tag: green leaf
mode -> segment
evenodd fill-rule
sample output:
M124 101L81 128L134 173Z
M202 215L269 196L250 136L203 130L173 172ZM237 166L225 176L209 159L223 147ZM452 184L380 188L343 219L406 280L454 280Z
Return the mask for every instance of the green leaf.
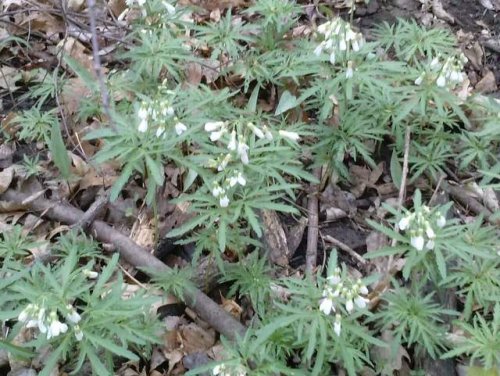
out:
M210 215L208 213L207 215L203 215L195 218L183 224L182 226L172 230L167 235L168 238L177 237L184 234L189 231L193 229L199 225L206 222Z
M36 353L26 348L14 345L11 343L7 341L0 339L0 349L6 350L8 352L20 358L27 359L33 357L37 354Z
M402 168L399 162L397 152L394 150L391 157L390 166L390 171L393 183L398 189L401 187L402 175Z
M256 85L248 101L247 106L247 110L253 113L256 111L257 105L258 95L260 90L260 86L258 85Z
M87 333L85 334L86 338L95 344L93 345L98 345L115 354L119 356L124 357L128 359L137 361L139 358L137 355L125 348L117 345L111 341L107 339L103 338L99 336L95 336Z
M446 267L446 263L442 253L439 249L435 249L434 252L436 258L436 262L437 266L442 278L445 279L447 274Z
M95 374L101 376L105 376L112 375L112 374L99 359L98 357L92 349L87 349L87 356L90 361L92 368L95 372Z
M226 221L221 220L217 234L218 239L219 249L222 252L224 252L226 247L226 232L227 226L225 222Z
M283 113L297 106L299 103L296 97L297 96L292 95L289 91L284 91L282 95L281 96L279 103L277 107L274 115L278 115Z
M145 157L148 170L149 174L154 180L157 184L158 186L162 186L164 181L164 178L163 167L159 161L155 160L154 160L148 155L145 156Z
M71 162L68 156L67 152L62 136L60 126L58 123L53 123L51 131L51 136L48 145L50 150L52 154L52 158L54 163L59 170L62 176L67 181L71 175L70 170Z
M129 163L127 164L126 164L120 176L115 182L113 185L112 189L110 191L110 201L112 202L116 200L122 189L128 181L134 169L134 165L133 163Z
M254 212L249 206L245 205L244 208L245 214L248 221L248 222L259 238L262 236L262 231L258 220L257 217Z
M282 316L275 319L275 320L259 329L256 333L256 338L253 342L250 348L250 353L253 353L265 342L279 329L287 326L291 324L295 321L300 319L302 315L295 314L297 315L291 315L287 317Z
M193 169L189 169L187 174L185 175L183 183L183 191L186 192L191 186L194 182L198 176L198 172L197 172Z

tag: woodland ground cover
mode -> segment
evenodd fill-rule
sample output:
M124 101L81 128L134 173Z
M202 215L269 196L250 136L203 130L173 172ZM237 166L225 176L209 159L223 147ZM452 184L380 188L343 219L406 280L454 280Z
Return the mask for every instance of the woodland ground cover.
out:
M278 0L203 2L144 0L54 3L41 1L9 0L0 5L1 106L0 161L0 321L0 368L8 374L90 374L337 375L497 374L500 368L500 309L499 186L500 102L496 98L499 31L495 19L500 4L494 1L458 8L445 1L299 2ZM481 17L475 26L463 20L466 10Z

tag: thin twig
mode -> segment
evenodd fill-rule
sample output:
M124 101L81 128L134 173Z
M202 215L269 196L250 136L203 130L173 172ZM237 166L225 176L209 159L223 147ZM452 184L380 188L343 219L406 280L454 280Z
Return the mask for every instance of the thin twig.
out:
M366 267L367 267L368 263L369 262L365 259L350 247L344 243L333 237L329 235L325 235L324 240L332 244L348 254L356 260L361 266Z
M318 193L319 184L310 184L310 193L308 201L308 232L307 239L306 258L305 271L306 275L312 276L314 270L316 266L317 258L317 251L318 235L319 231L318 226ZM314 175L320 182L321 178L321 167L316 167L313 172Z
M100 58L99 51L99 45L97 37L97 31L95 9L95 0L87 0L90 25L92 40L93 64L96 75L98 80L104 112L108 118L109 121L112 128L116 130L112 120L110 109L110 105L109 94L106 86L104 80Z

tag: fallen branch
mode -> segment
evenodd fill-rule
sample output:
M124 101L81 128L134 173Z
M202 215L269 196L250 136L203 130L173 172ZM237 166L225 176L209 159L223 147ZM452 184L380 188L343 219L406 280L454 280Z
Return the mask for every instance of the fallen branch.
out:
M344 243L329 235L326 235L323 237L325 241L332 244L348 254L352 257L365 269L367 268L368 264L367 260L365 259L350 247Z
M310 184L310 193L308 201L308 227L307 240L306 257L305 274L311 276L316 266L317 258L317 247L319 230L318 225L318 194L319 184ZM314 168L314 175L320 182L321 178L321 167Z
M114 244L122 257L129 263L138 268L143 268L156 271L167 271L168 267L129 238L102 221L96 220L89 227L89 232L102 242ZM228 338L233 339L245 332L246 328L201 291L197 289L187 289L184 294L184 302L216 330ZM68 204L58 203L39 197L34 200L27 200L30 195L10 189L0 196L0 200L20 205L26 201L26 209L41 213L46 217L70 225L76 224L84 214L84 212Z

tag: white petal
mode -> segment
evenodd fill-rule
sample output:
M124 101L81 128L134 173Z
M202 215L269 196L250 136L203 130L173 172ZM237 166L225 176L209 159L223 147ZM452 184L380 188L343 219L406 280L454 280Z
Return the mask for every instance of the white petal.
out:
M298 141L300 138L299 134L295 132L292 132L283 130L279 130L279 134L283 137L287 138L293 141Z
M337 285L341 281L341 277L338 275L334 274L334 275L328 277L327 279L329 283L333 286Z
M334 65L336 61L335 51L334 53L333 51L330 55L330 56L329 60L332 65Z
M144 133L147 131L148 127L148 123L146 119L142 119L138 127L139 132Z
M75 327L75 332L74 330L75 337L77 341L81 341L83 338L83 333L79 327Z
M219 140L222 136L224 134L225 130L223 129L224 130L216 131L212 132L210 135L210 139L211 141L215 141Z
M358 295L354 300L355 304L361 309L365 308L369 300Z
M354 308L353 302L352 299L348 299L346 302L346 309L350 314Z
M219 202L221 207L227 207L229 204L229 198L226 196L222 196L224 197L221 197Z
M348 67L346 71L346 78L348 79L353 77L353 69L350 67Z
M433 239L435 238L435 234L433 230L430 226L427 226L426 231L426 235L427 233L428 238Z
M319 309L326 315L329 315L333 308L333 302L331 299L327 298L323 298L321 301Z
M334 331L338 337L339 335L340 337L341 329L341 323L340 321L336 321L334 324Z
M244 174L238 173L237 179L238 183L242 186L245 186L246 184L246 180L244 176L242 175Z
M175 126L175 130L177 134L179 136L187 130L187 128L183 123L179 122L177 122Z
M236 132L234 129L231 133L230 140L227 147L228 147L228 149L232 151L236 150L237 145L236 138Z
M444 76L440 75L437 80L436 83L438 87L444 87L446 84L446 80Z
M219 129L224 126L224 122L220 121L216 122L207 122L204 127L205 131L209 132L213 132Z
M423 236L417 236L411 238L411 245L416 249L419 251L420 251L423 249L424 245L424 240Z
M157 128L156 133L156 137L159 137L164 133L165 129L163 126L161 126Z
M176 11L174 6L165 1L164 0L163 4L165 7L168 13L171 15L175 14Z
M339 43L339 48L341 51L345 51L347 49L347 45L345 40L343 39L341 39Z
M439 228L443 228L446 224L446 218L444 216L440 215L437 220L436 223Z
M399 222L398 225L399 229L403 231L407 229L405 228L408 228L410 220L408 216L404 216Z
M145 107L141 107L138 112L138 117L141 119L147 119L148 115L148 112L146 108Z
M429 240L426 244L426 248L429 250L435 249L434 248L435 244L433 240Z

